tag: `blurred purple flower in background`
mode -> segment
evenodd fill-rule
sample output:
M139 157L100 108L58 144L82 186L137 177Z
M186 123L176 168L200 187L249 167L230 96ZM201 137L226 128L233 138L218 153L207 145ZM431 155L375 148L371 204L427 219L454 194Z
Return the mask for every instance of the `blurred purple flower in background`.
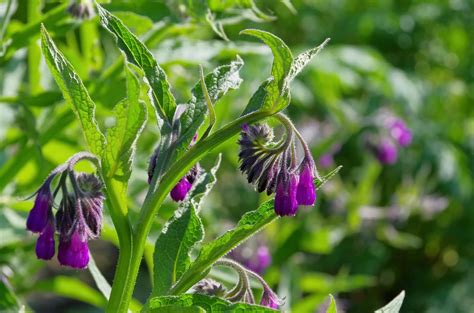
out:
M390 165L395 163L397 160L398 155L397 148L390 139L386 138L383 138L377 147L376 155L378 159L382 164L386 164Z

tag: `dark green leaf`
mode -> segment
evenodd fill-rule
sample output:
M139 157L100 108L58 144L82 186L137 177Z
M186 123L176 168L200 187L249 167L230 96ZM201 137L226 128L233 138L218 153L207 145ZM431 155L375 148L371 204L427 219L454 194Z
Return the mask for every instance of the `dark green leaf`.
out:
M154 296L167 294L174 283L179 279L189 266L190 262L189 252L195 244L201 241L204 235L204 230L200 219L197 215L191 201L185 201L183 205L178 209L174 217L169 221L156 241L154 257L154 284L152 294Z
M70 103L74 112L80 120L84 135L92 153L101 156L105 142L104 136L101 132L95 119L95 105L81 80L74 70L72 66L57 48L43 25L41 28L41 35L42 49L47 63L55 79L61 90L66 101Z
M103 8L99 4L97 6L102 26L114 35L120 50L125 53L128 62L134 64L142 69L147 79L150 86L152 95L151 100L160 117L169 124L172 124L174 113L176 106L176 102L171 92L169 84L167 80L166 74L158 64L149 50L119 19Z
M127 182L131 172L131 165L135 149L136 143L143 129L147 119L147 113L145 104L139 100L140 88L139 81L129 69L125 66L127 81L127 98L121 101L114 109L115 112L116 124L107 131L107 143L105 151L105 160L104 164L107 177L115 177L123 182Z
M150 299L146 308L141 312L163 312L156 309L171 306L169 305L184 307L200 307L208 313L219 312L275 312L275 310L266 307L244 303L232 303L226 300L215 297L197 294L187 294L180 296L169 296L155 297Z

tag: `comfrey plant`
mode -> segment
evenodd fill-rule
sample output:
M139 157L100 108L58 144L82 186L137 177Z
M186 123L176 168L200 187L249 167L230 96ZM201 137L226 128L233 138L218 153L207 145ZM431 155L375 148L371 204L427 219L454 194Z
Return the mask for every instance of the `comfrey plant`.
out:
M177 105L165 73L144 44L116 17L100 6L96 5L101 24L114 38L124 58L124 73L127 96L114 107L115 123L104 135L95 118L95 106L84 85L72 66L58 49L45 28L41 28L42 50L47 64L55 80L80 122L90 153L79 153L51 173L36 194L35 204L28 218L27 229L40 234L37 245L37 256L42 259L51 259L55 251L55 235L59 236L58 257L61 264L84 269L92 258L87 243L100 235L101 225L109 220L102 217L102 202L113 224L109 229L116 232L119 257L113 282L111 287L96 269L91 271L108 301L106 312L126 312L130 309L151 312L165 307L177 312L183 307L214 309L219 311L250 310L261 312L270 311L283 303L260 275L225 257L230 251L280 216L295 215L299 205L313 205L316 199L316 189L339 169L322 178L318 176L310 150L293 124L281 111L290 103L290 82L321 49L325 43L294 58L284 42L272 34L258 30L246 30L241 33L256 37L270 47L274 57L271 75L257 90L240 117L219 129L214 129L215 119L214 106L221 97L242 83L239 74L244 62L239 58L204 75L191 91L191 98L184 104ZM243 215L238 225L221 236L202 245L204 230L199 214L204 198L216 182L215 174L220 161L210 170L202 169L197 162L208 152L236 136L241 132L240 147L241 169L260 192L275 193L275 198L265 202L258 208ZM143 96L156 116L160 133L156 149L150 159L148 177L148 190L137 216L128 212L127 191L137 141L147 122L147 108ZM152 294L143 307L132 296L143 254L152 274ZM168 194L178 203L175 215L166 223L154 245L148 236L156 216ZM217 282L203 281L213 266L227 266L239 273L239 283L229 291ZM265 123L266 118L274 118L284 126L286 132L280 141L274 143L271 130ZM75 173L73 169L75 163L83 159L91 160L97 168L97 174ZM249 284L250 277L261 283L264 295L258 301ZM296 145L301 145L303 154L298 157ZM206 119L206 129L201 127ZM140 93L147 88L148 93Z

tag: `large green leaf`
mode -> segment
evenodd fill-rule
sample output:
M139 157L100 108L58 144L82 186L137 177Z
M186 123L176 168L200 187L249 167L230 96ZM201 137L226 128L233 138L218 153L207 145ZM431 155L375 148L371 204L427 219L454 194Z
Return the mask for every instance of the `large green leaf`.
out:
M126 54L127 61L134 64L142 69L147 79L151 89L151 100L160 117L170 125L172 124L174 114L176 107L176 102L171 92L169 84L167 80L166 74L154 58L152 54L144 44L124 25L122 21L103 8L99 4L97 6L102 26L110 32L116 39L119 49Z
M84 85L72 66L66 59L63 54L59 51L43 25L41 28L41 36L42 50L49 68L56 82L59 86L67 102L71 104L73 110L79 119L87 142L92 153L101 156L105 142L105 137L101 132L95 118L95 105L88 93Z
M273 199L265 202L256 210L248 212L243 216L234 229L230 230L215 240L203 245L198 256L172 289L171 294L178 294L187 290L201 279L206 276L212 266L217 260L225 255L247 239L259 231L278 217L274 211ZM323 184L335 175L342 167L340 166L319 180L315 180L316 188L320 188Z
M185 201L183 205L177 211L175 215L164 228L164 229L156 241L154 257L154 284L152 294L153 296L162 295L166 295L174 283L179 279L189 266L190 262L189 253L194 245L203 239L204 231L201 220L196 213L191 201Z
M147 119L147 113L145 104L139 100L140 88L139 81L131 71L125 65L127 82L127 98L118 103L114 109L116 122L114 126L107 130L107 143L105 151L105 160L104 164L107 177L113 177L126 183L131 173L131 165L137 140L143 129Z
M155 297L150 299L147 306L142 311L143 313L148 312L168 312L159 310L160 308L164 308L170 306L179 306L184 308L191 307L200 307L208 313L219 312L275 312L275 310L266 307L244 303L232 303L226 300L216 297L197 294L185 294L180 296L169 296Z
M288 104L290 99L288 86L285 84L285 80L291 68L293 60L293 57L291 52L287 45L279 38L271 33L255 29L246 29L240 33L256 37L262 40L271 50L274 57L271 73L273 79L266 85L265 90L266 92L265 99L260 109L275 112L281 110Z
M375 313L399 313L403 303L405 295L405 293L403 290L401 293L385 306L375 311Z

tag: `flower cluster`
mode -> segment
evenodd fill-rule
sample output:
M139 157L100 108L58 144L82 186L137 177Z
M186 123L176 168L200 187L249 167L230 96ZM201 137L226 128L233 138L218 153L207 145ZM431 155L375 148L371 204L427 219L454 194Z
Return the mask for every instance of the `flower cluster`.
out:
M37 192L35 202L27 218L27 229L32 232L40 234L36 244L36 254L39 259L50 260L55 254L55 235L58 234L59 243L58 248L58 259L60 264L76 268L85 268L89 261L89 255L88 240L96 238L100 235L102 220L103 195L101 191L103 185L94 174L77 173L72 170L72 166L61 165L51 173ZM59 192L63 194L55 215L53 211L54 200ZM60 179L53 193L51 190L51 185L55 177L60 174ZM72 188L71 193L68 188Z
M281 216L291 216L296 214L299 205L314 205L316 198L314 179L317 175L315 163L306 143L290 121L283 114L277 115L284 124L286 129L286 139L282 142L273 142L273 131L267 124L243 125L239 142L240 146L239 158L241 162L240 170L246 175L249 183L254 184L259 192L266 190L268 195L275 193L275 212ZM304 155L298 165L294 132L302 144Z
M377 138L375 143L371 143L371 148L378 160L383 164L394 164L398 158L398 147L406 147L412 142L412 133L403 120L394 116L390 116L383 119L382 135Z

